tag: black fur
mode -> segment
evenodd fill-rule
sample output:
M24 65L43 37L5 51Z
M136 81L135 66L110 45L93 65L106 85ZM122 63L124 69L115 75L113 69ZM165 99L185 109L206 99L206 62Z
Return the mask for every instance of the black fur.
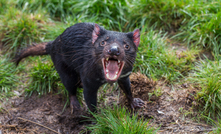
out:
M85 100L88 107L91 111L96 111L97 96L97 92L99 87L103 84L107 82L111 83L116 81L110 81L106 79L104 73L102 63L102 58L106 58L109 57L115 60L119 59L125 63L120 76L117 80L121 89L123 90L132 108L137 107L141 107L141 104L137 104L133 99L130 87L129 75L132 70L136 55L136 52L138 44L134 41L140 37L136 32L124 33L117 32L111 31L106 30L99 26L95 24L89 23L78 23L68 28L59 36L53 41L48 43L46 46L46 53L50 55L56 69L59 74L63 84L68 91L70 95L71 106L75 110L79 109L80 107L79 103L76 98L76 91L79 86L83 85L84 91L83 91ZM117 44L120 55L112 54L111 56L110 47L113 43ZM18 64L23 57L18 57L15 58L20 60L15 62ZM102 40L106 45L101 45ZM29 54L32 55L42 55L40 54ZM127 45L125 48L125 43ZM27 55L24 56L27 57Z

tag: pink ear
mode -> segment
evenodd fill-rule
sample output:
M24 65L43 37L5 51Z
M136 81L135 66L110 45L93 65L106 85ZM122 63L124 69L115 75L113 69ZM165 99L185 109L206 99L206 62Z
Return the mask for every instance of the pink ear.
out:
M135 29L133 32L133 41L137 48L139 46L140 40L140 34L139 29Z
M93 43L97 40L99 33L100 35L100 29L99 25L95 24L94 27L94 29L92 33L92 44L95 44Z

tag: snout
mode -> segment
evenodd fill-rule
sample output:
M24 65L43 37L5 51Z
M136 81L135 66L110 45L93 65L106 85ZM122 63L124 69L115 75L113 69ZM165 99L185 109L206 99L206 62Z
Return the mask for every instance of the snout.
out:
M112 43L114 44L111 44L109 49L108 50L108 54L112 56L115 56L113 55L118 56L120 55L120 49L117 43Z

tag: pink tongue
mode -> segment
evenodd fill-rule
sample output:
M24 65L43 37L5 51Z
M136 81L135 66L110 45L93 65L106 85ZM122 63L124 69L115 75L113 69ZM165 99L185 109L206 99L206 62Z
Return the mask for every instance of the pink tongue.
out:
M119 69L118 64L118 62L114 60L109 60L109 64L108 64L107 68L109 71L109 77L112 78L114 77L116 73Z

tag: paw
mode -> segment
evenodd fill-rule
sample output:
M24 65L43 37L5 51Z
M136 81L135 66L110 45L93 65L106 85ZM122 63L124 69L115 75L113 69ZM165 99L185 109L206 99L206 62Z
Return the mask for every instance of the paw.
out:
M80 105L81 104L77 105L70 104L71 112L71 114L78 112L81 108L80 109Z
M139 98L134 98L132 104L131 102L131 107L132 109L139 108L140 108L145 104L143 100Z
M70 99L70 103L71 113L72 115L75 111L76 112L80 110L80 105L76 97L77 96L71 96Z

